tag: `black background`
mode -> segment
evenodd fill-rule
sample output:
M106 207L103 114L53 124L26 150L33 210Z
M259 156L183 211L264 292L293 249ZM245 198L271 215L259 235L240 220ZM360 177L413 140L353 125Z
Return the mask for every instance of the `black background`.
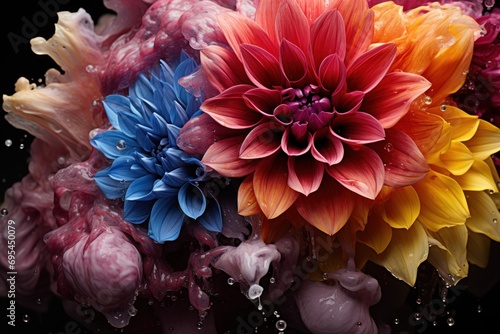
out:
M56 66L48 56L35 55L31 50L29 43L20 43L15 47L8 36L25 38L23 28L26 21L33 22L36 15L40 15L43 10L38 0L10 1L8 11L5 4L0 14L1 34L0 93L10 95L14 94L14 84L19 76L24 76L31 80L41 79L47 69ZM416 311L416 293L410 293L407 304L410 310L406 310L398 316L400 320L400 325L394 327L394 333L468 333L489 333L488 327L498 328L498 320L500 316L500 290L498 284L490 292L480 300L465 290L453 304L453 312L456 323L453 327L446 326L442 319L436 328L429 323L425 330L420 326L410 326L408 320L411 310ZM0 116L0 201L2 201L5 190L26 175L29 156L29 145L32 139L30 135L23 131L13 128ZM16 330L6 324L5 309L7 301L3 299L1 305L0 318L2 333L24 333L57 334L65 332L65 325L71 320L64 312L60 304L55 299L48 313L42 314L36 314L29 310L25 310L17 306ZM75 11L82 7L91 14L95 23L100 15L106 11L100 0L44 0L58 5L58 10ZM48 19L46 24L39 24L35 35L28 37L41 36L47 39L54 34L54 24L57 20L56 16L45 14ZM30 320L25 323L21 320L23 314L28 314ZM8 147L4 144L6 140L12 141L12 145ZM482 306L482 313L477 312L478 305ZM82 328L80 333L87 333Z

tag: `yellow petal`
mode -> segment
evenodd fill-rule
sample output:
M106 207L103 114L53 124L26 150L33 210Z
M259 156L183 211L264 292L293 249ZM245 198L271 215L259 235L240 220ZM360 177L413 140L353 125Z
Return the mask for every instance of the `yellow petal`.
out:
M429 232L429 245L431 245L429 252L428 260L438 271L441 277L449 284L454 285L461 279L467 276L468 270L467 254L466 249L468 232L466 226L462 225L442 229L437 232Z
M490 190L497 192L497 186L495 181L493 178L490 168L486 162L481 160L475 159L471 167L467 172L462 175L453 177L457 181L460 186L463 190L475 191Z
M431 170L427 176L420 182L413 185L419 196L421 204L421 210L418 219L426 228L432 231L436 231L444 227L449 227L464 224L466 219L470 216L465 196L460 186L456 181L449 177Z
M469 235L467 245L467 258L470 263L475 265L481 268L486 268L488 264L489 260L490 249L491 243L491 239L485 235L480 233L476 233L469 231Z
M372 261L384 267L392 273L397 278L412 286L415 284L418 268L421 263L427 259L429 247L427 235L423 227L417 220L409 230L403 229L393 229L393 235L390 243L384 252L372 258Z
M479 124L479 120L478 116L474 115L470 115L460 109L456 107L447 105L443 105L427 109L427 111L431 113L441 117L452 126L452 130L451 139L454 141L466 141L472 138L476 132L478 128Z
M396 188L395 187L389 199L385 203L381 215L387 224L394 228L402 228L409 229L416 219L420 212L420 201L417 193L412 186L405 186L407 187Z
M385 222L381 216L375 213L372 213L369 218L369 220L365 227L364 231L357 231L357 240L371 248L378 254L382 253L387 247L391 240L392 236L392 230L390 226Z
M477 159L484 160L491 156L493 154L500 150L500 129L499 129L490 123L481 119L478 128L474 137L469 140L464 142Z
M482 233L486 235L490 238L500 243L500 214L495 203L487 192L480 191L478 192L468 192L466 193L470 211L471 213L471 217L467 219L466 224L467 228L472 231L478 233Z
M472 165L474 161L474 157L470 151L467 146L460 142L452 142L448 150L442 154L440 156L441 161L446 168L454 175L461 175L467 172Z

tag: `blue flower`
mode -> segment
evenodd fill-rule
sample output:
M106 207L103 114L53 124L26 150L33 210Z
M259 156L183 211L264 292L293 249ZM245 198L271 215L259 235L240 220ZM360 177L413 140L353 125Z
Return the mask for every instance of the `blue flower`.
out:
M108 158L113 160L111 165L95 174L95 180L106 197L110 199L124 198L124 218L134 224L140 224L148 221L148 231L151 238L160 243L177 239L183 224L189 218L197 220L209 231L221 232L222 225L221 209L217 200L210 190L210 175L199 159L181 150L176 143L181 127L192 117L201 113L199 109L201 101L190 94L178 83L179 78L192 73L197 67L196 62L184 54L174 72L163 60L150 76L140 74L136 82L129 88L129 97L116 94L107 96L102 102L113 129L101 132L92 138L91 144Z

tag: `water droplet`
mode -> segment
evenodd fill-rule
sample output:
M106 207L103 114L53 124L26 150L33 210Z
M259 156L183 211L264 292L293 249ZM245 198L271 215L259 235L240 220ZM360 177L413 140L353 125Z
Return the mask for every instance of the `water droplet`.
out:
M200 330L203 328L203 322L198 322L197 325L197 329Z
M229 285L233 285L235 281L232 277L229 277L227 281L227 282Z
M432 98L429 96L425 96L423 102L425 103L423 104L430 105L432 102Z
M41 298L39 298L36 300L36 304L41 305L42 301Z
M397 318L394 319L394 324L398 325L399 323L399 319Z
M171 299L171 301L175 302L177 300L177 296L176 295L172 295L170 299Z
M98 70L96 66L91 65L87 65L86 68L85 68L88 73L92 74L97 73L97 69Z
M12 144L13 143L11 139L6 139L5 142L5 146L10 147Z
M454 318L450 317L447 319L447 323L449 327L450 325L450 327L454 325L455 323L455 322Z
M28 322L30 321L30 316L28 314L24 314L23 319L22 317L23 322L27 323Z
M20 149L24 149L24 145L22 142L19 146Z
M384 146L384 150L388 152L390 152L392 150L393 146L393 144L391 143L386 143Z
M440 108L441 111L444 112L447 110L447 106L445 105L441 105Z
M116 148L121 151L125 149L127 145L125 141L125 140L122 139L120 140L116 143Z
M151 297L148 301L148 305L153 305L154 301Z
M418 321L421 319L421 314L417 312L417 313L414 314L414 318L417 322Z
M281 319L277 321L276 322L275 326L278 331L282 332L287 328L287 324L285 320Z
M323 273L323 279L326 280L327 280L329 276L328 273Z
M494 194L496 192L492 189L490 189L489 192L490 195Z
M482 312L482 307L483 306L479 305L477 307L477 312L480 313Z
M271 284L275 283L275 278L273 277L271 277L269 281L270 281Z
M499 221L498 220L497 218L493 218L492 222L495 224Z
M357 322L357 327L361 327L362 326L362 322Z
M57 161L59 165L64 165L66 161L65 159L66 158L62 156L58 158Z
M434 320L432 324L433 326L437 326L437 321Z
M416 303L420 305L422 301L420 300L422 299L418 298L416 299Z
M137 309L135 307L131 306L128 311L129 315L131 316L135 316L137 313Z
M0 213L3 217L4 216L8 215L9 212L8 211L6 208L2 208L0 211Z
M487 9L490 9L495 6L495 0L484 0L484 4Z

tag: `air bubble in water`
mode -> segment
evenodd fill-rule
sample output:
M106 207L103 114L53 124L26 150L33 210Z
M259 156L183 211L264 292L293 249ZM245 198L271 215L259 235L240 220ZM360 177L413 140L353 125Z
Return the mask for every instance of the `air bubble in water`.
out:
M450 327L454 325L455 323L455 322L454 318L450 317L447 319L447 323L449 327L450 325Z
M281 319L277 321L276 322L275 326L278 331L282 332L287 328L287 324L285 320Z
M8 210L6 208L2 208L0 211L0 213L2 216L6 216L8 214Z
M27 323L28 322L30 321L30 316L28 314L24 314L23 319L22 317L23 322Z
M490 8L494 7L495 3L495 0L484 0L484 4L487 9L492 9Z
M11 139L6 139L5 142L5 146L10 147L12 144L13 143Z
M229 285L233 285L235 281L232 277L229 277L227 281L227 282Z

